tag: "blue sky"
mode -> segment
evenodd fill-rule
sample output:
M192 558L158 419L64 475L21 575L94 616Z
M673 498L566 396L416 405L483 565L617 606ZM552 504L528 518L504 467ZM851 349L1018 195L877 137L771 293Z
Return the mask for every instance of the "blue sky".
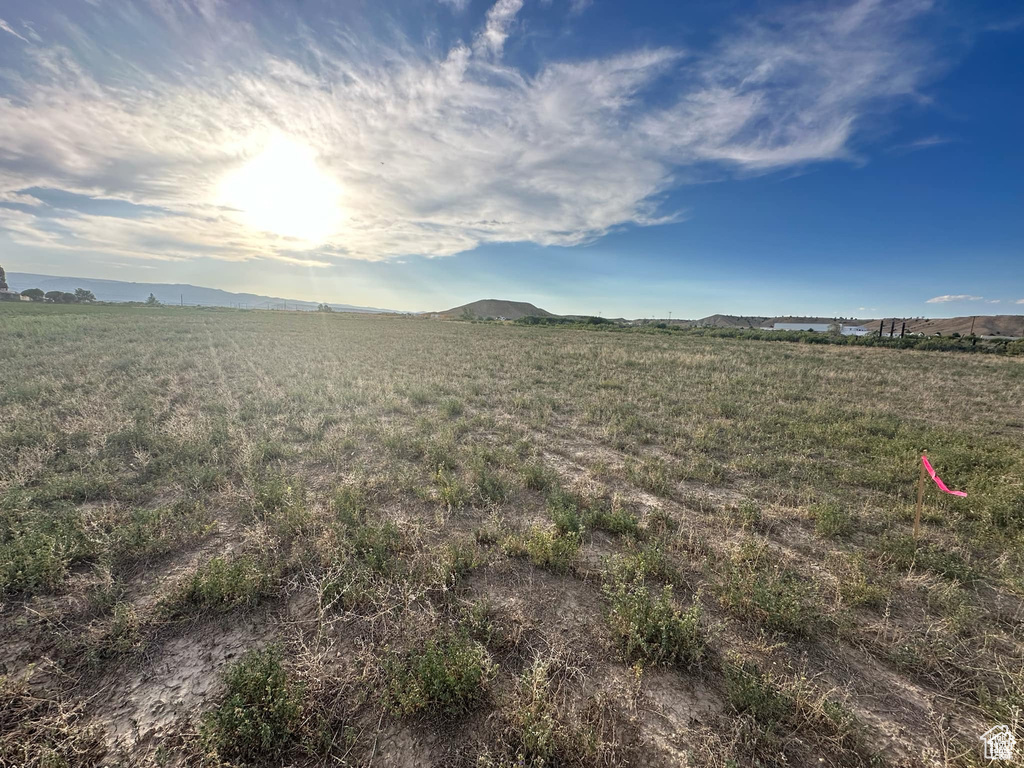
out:
M699 317L710 313L933 316L1024 311L1024 10L1018 2L961 3L921 0L785 3L697 0L685 3L595 0L445 0L281 3L186 0L35 2L8 0L0 9L0 259L6 270L154 282L180 282L304 299L431 311L490 296L532 301L552 311L620 316Z

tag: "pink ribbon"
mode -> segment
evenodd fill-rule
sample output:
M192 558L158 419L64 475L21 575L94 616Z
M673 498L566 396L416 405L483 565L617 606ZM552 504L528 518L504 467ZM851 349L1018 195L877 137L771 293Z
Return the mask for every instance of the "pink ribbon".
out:
M922 461L925 468L940 490L948 494L963 497L967 496L966 492L953 490L950 490L938 476L926 456L922 454Z

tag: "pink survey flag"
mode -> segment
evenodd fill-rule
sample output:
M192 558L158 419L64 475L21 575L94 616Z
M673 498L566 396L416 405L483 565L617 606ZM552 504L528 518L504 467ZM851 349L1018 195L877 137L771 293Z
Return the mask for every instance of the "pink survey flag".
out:
M948 494L963 497L967 496L966 492L961 491L951 490L945 485L941 478L937 476L936 472L925 455L922 455L922 461L925 468L940 490Z

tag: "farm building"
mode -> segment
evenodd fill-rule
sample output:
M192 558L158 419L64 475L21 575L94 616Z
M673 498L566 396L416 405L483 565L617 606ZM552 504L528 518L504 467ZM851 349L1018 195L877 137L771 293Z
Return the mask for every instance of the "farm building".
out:
M771 327L766 330L791 331L808 331L824 333L830 331L834 324L822 323L799 323L777 322Z
M870 334L870 330L862 326L854 326L842 325L840 329L841 334L847 336L864 336Z

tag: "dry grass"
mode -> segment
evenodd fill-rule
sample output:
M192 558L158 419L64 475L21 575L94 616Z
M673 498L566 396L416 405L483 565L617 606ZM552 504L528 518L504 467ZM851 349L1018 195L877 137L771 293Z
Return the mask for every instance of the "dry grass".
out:
M748 765L974 764L977 736L996 722L1021 723L1024 656L1024 362L1010 358L618 332L321 314L101 307L0 306L0 662L5 666L3 764L96 765L123 760L136 764L467 765ZM969 491L966 501L929 492L922 540L911 537L916 458L924 447L949 485ZM239 718L229 704L271 689L283 692L262 704L270 720Z

